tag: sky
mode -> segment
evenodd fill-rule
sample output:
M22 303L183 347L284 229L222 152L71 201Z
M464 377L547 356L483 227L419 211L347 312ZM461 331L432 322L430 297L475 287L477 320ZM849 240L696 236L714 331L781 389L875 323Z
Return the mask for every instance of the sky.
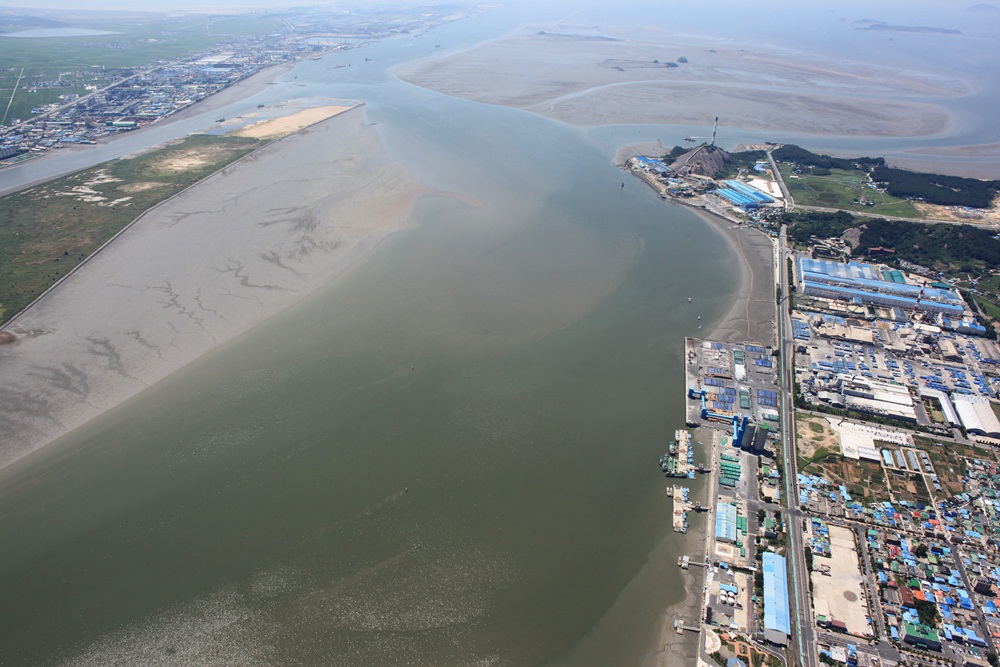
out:
M230 9L316 5L343 6L445 4L478 4L473 0L446 0L439 2L431 0L314 0L161 0L154 3L140 3L143 10L156 11L186 9L204 11L213 7ZM800 0L769 0L764 6L773 9L815 7L818 13L845 11L854 12L867 9L871 13L926 10L940 12L944 15L979 3L975 0L880 0L874 3L869 0L829 0L825 2L804 2ZM140 8L134 0L92 0L84 2L75 2L71 0L13 0L0 0L0 8L11 8L55 9L136 10ZM652 3L646 0L619 0L616 4L624 10L631 5L659 5L667 12L690 3L683 0L656 0ZM703 0L697 4L716 7L720 12L748 6L747 0ZM545 0L505 0L517 4L545 4ZM580 6L594 5L596 0L581 0ZM607 5L607 0L597 0L596 4ZM483 4L491 4L497 0L483 0ZM1000 3L991 2L985 3L1000 7Z

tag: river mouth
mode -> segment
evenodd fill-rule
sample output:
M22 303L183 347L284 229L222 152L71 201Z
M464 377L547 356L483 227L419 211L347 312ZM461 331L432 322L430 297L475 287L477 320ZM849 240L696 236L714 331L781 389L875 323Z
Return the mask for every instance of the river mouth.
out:
M540 185L530 198L550 201L536 215L503 225L504 213L487 199L477 208L449 198L429 197L418 207L416 227L393 237L345 279L198 361L39 453L29 465L7 470L0 531L10 545L0 574L16 614L3 614L3 650L39 658L69 654L66 664L104 664L119 655L134 663L173 664L233 651L252 665L280 655L280 662L364 664L536 664L563 654L613 609L637 621L604 636L597 656L626 655L640 662L658 619L639 610L680 601L675 546L644 575L652 584L623 596L629 582L651 566L645 557L669 535L669 510L654 463L666 434L683 419L677 351L685 332L727 310L732 272L725 243L694 216L659 202L646 188L622 196L617 173L594 151L591 164L570 187ZM555 215L573 201L574 215ZM102 613L87 613L100 598ZM609 194L592 193L604 181Z

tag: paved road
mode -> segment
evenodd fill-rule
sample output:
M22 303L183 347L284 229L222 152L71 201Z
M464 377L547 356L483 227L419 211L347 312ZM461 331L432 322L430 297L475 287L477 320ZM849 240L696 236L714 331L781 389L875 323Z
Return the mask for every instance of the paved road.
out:
M793 343L791 337L791 319L787 308L788 290L788 253L786 241L786 230L783 225L779 236L778 271L781 281L783 297L777 307L779 356L781 384L782 416L782 444L784 464L785 492L785 505L796 510L799 496L794 428L793 369ZM788 558L787 562L790 578L789 599L793 634L792 653L797 653L801 667L816 667L817 663L808 578L805 560L801 520L796 517L787 521L789 539Z
M800 209L805 211L828 212L838 212L842 210L853 215L863 217L883 219L890 221L903 221L919 223L932 224L972 225L989 228L996 228L1000 226L995 224L982 222L933 219L890 216L873 212L813 206L799 205Z
M771 166L772 172L778 184L783 196L784 202L785 211L793 211L795 207L794 200L784 182L781 174L774 159L771 151L769 149L766 153Z

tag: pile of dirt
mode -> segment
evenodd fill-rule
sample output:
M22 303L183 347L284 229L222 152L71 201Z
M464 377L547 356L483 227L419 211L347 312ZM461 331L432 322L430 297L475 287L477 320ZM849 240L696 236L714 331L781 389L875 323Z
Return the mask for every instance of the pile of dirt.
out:
M725 171L727 166L732 160L730 154L724 150L715 146L706 144L697 147L679 156L670 167L680 174L693 174L706 176L710 178L714 178Z

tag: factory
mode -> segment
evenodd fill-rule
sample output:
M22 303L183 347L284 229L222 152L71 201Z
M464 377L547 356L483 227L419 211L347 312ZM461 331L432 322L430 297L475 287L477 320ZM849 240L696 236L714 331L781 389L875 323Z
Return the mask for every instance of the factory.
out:
M966 313L965 303L956 290L901 282L891 273L893 280L886 280L884 274L872 265L856 262L844 263L806 257L799 257L797 265L797 281L802 294L864 305L923 312L947 316L950 322L954 320L963 321Z
M789 609L789 598L785 558L775 553L769 551L763 553L762 566L764 578L764 634L767 641L785 647L791 632L791 627Z
M766 205L773 204L775 200L770 196L754 187L735 180L725 180L723 183L725 187L717 188L715 194L735 205L745 210L752 210Z
M954 408L964 427L969 434L983 436L995 439L1000 439L1000 422L993 410L990 402L986 397L967 395L958 395L953 398Z

